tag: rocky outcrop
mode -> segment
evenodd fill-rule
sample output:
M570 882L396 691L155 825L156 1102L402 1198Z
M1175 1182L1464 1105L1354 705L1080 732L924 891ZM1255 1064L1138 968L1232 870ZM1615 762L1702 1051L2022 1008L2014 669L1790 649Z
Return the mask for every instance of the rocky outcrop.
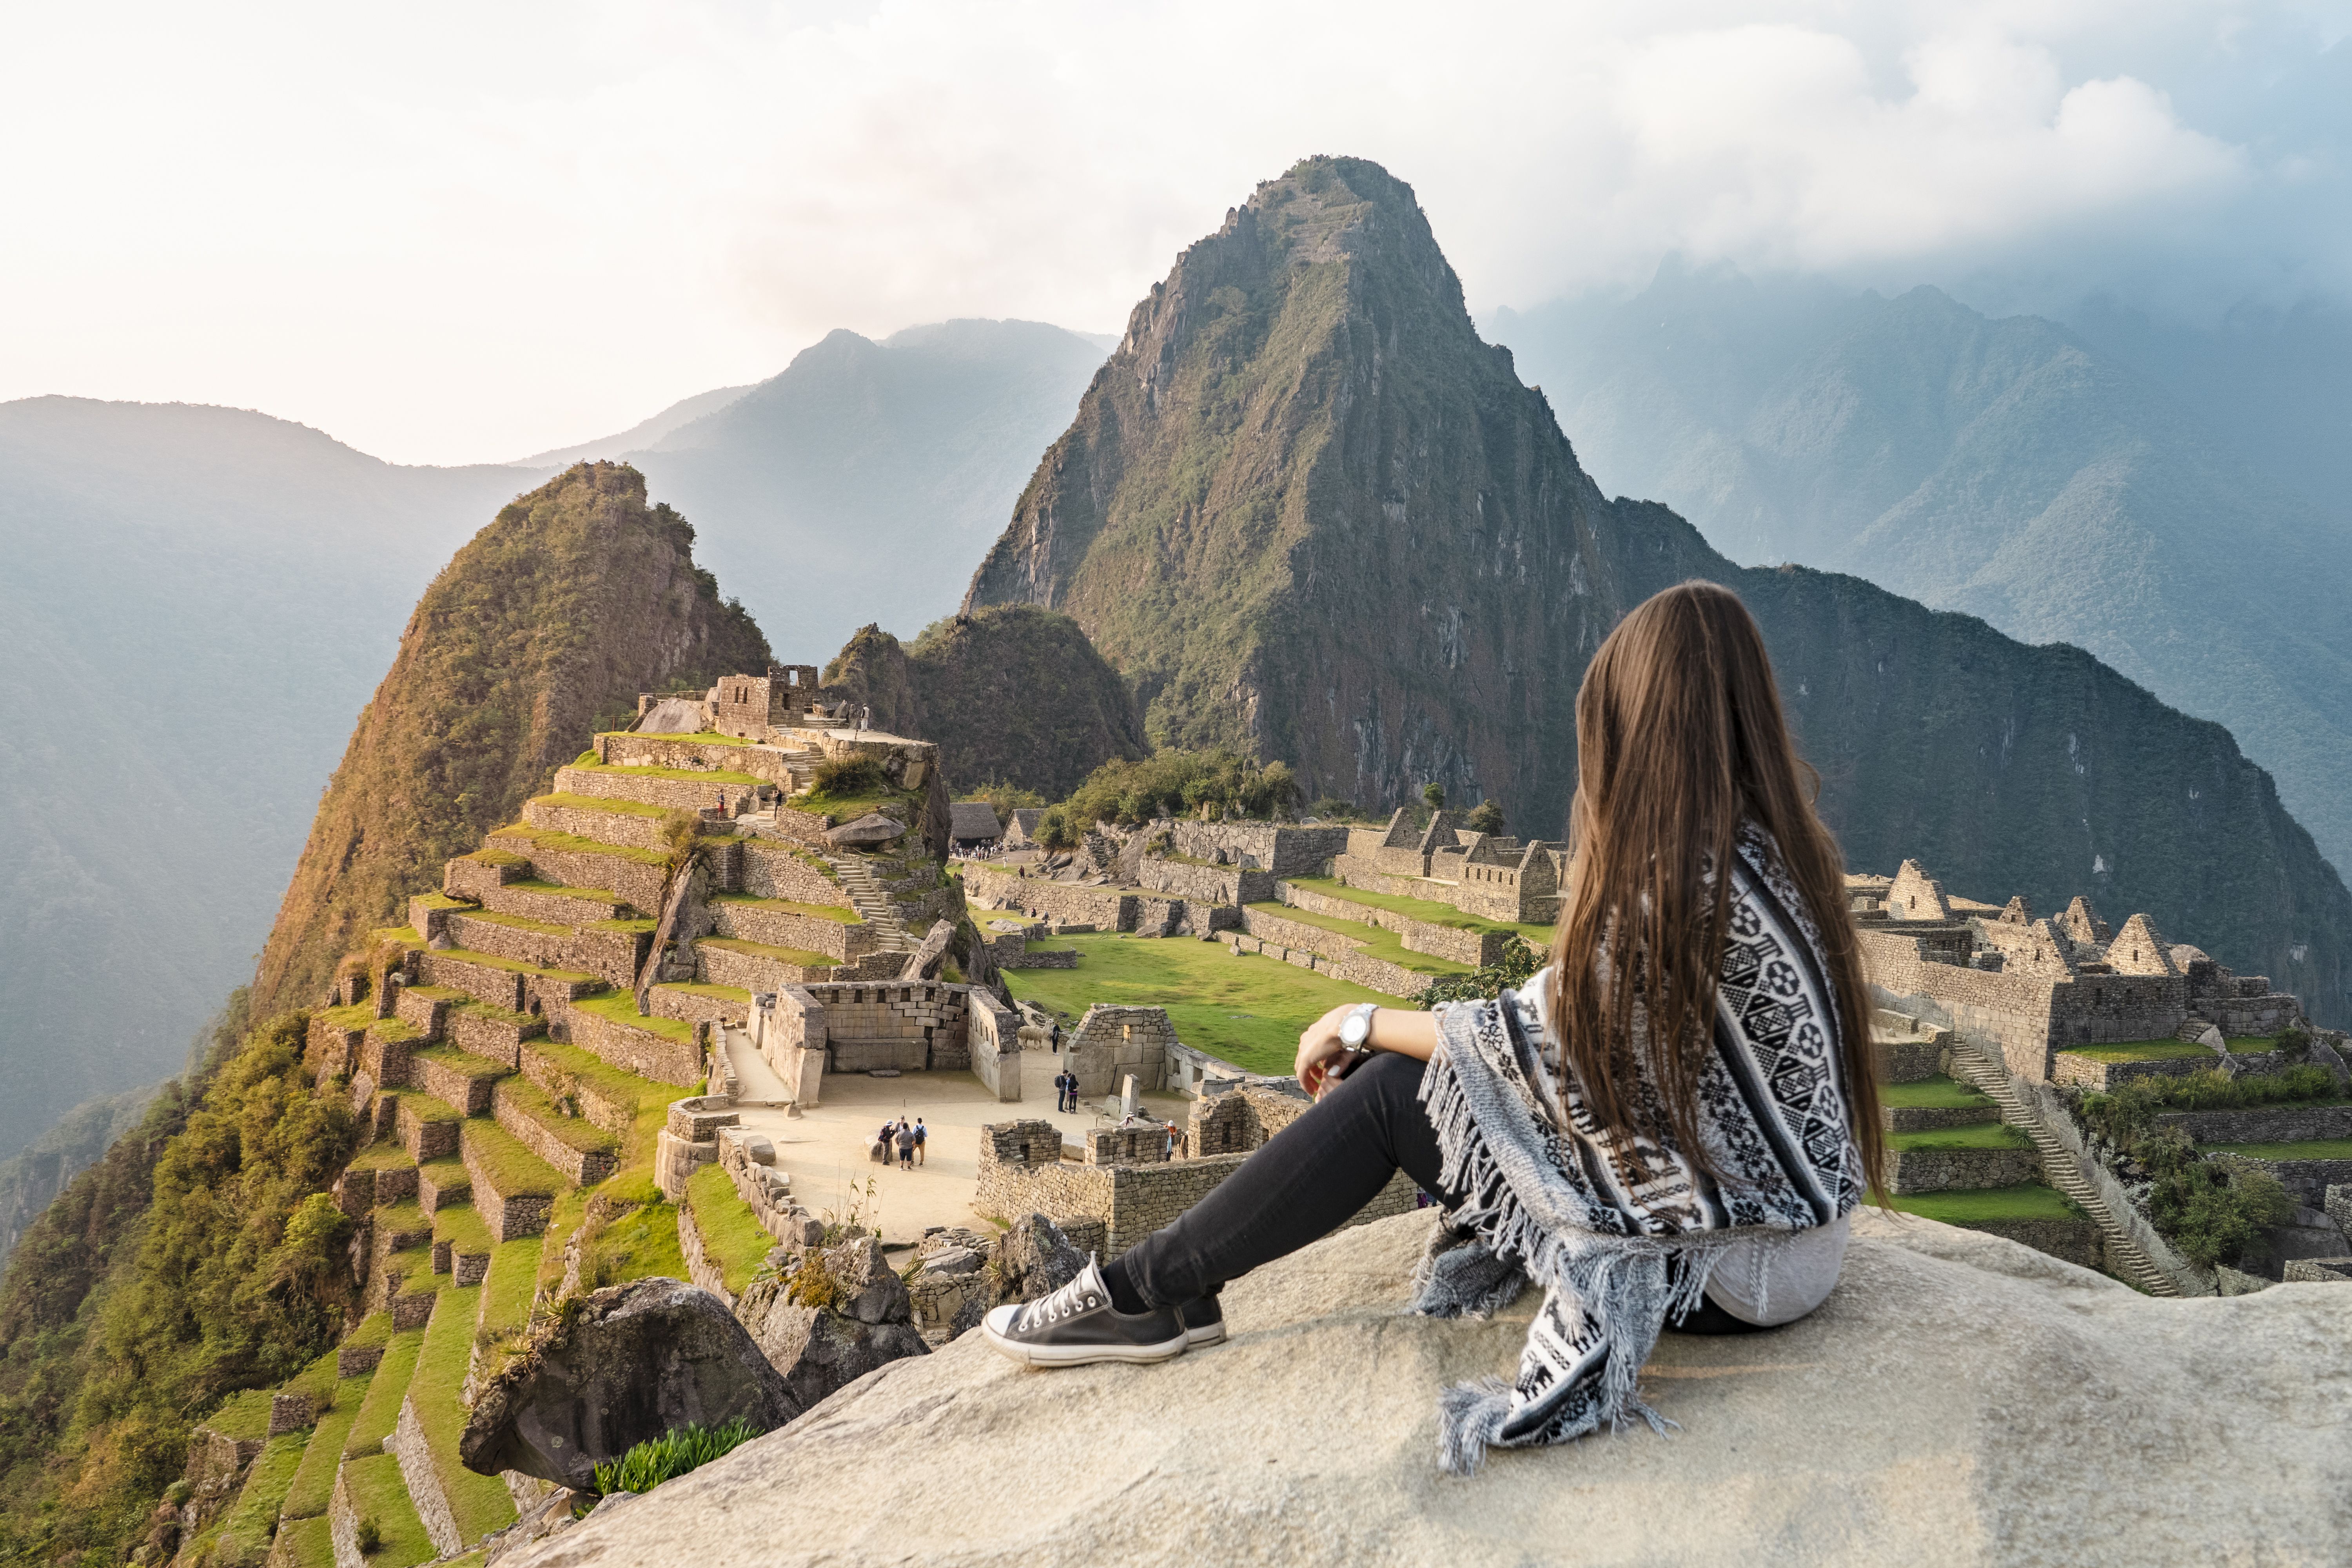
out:
M737 1315L785 1387L789 1421L868 1373L901 1358L925 1354L929 1350L913 1321L908 1289L890 1268L876 1238L868 1237L802 1256L786 1273L753 1280L737 1306Z
M478 1396L460 1440L461 1461L484 1476L512 1470L578 1489L592 1489L595 1465L618 1458L634 1446L684 1424L718 1425L741 1415L761 1430L773 1430L803 1408L719 1299L696 1286L654 1277L599 1290L533 1338Z
M1447 1479L1436 1471L1436 1397L1446 1384L1513 1367L1534 1305L1528 1297L1486 1323L1415 1319L1400 1313L1431 1215L1411 1215L1349 1230L1234 1283L1223 1298L1234 1341L1159 1367L1034 1372L995 1358L975 1336L870 1377L795 1424L548 1544L531 1565L814 1563L887 1559L1013 1567L1061 1559L1136 1564L1380 1563L2116 1564L2224 1560L2336 1561L2352 1550L2340 1500L2352 1481L2352 1363L2341 1352L2352 1295L2336 1285L2281 1286L2247 1298L2162 1301L2000 1238L1869 1211L1858 1217L1842 1286L1820 1312L1785 1330L1750 1337L1664 1336L1643 1377L1644 1396L1679 1426L1495 1456L1476 1479ZM1007 1474L1054 1477L1006 1507Z

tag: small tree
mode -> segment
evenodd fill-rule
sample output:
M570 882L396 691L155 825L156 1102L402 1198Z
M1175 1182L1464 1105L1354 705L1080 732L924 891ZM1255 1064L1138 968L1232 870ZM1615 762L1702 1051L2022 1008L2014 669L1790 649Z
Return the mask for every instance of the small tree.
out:
M1505 816L1499 805L1490 799L1483 801L1469 813L1465 819L1465 826L1473 831L1483 834L1499 836L1504 833L1506 826Z
M1441 783L1432 782L1425 784L1422 792L1422 798L1425 805L1433 812L1444 809L1447 794Z

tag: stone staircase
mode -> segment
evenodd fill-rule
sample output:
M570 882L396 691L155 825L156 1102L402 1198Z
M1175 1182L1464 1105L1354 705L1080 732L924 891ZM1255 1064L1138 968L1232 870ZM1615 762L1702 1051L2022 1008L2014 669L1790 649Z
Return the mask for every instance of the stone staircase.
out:
M2016 1094L2005 1066L1977 1047L1956 1039L1950 1047L1954 1068L2000 1107L2003 1121L2025 1133L2034 1142L2046 1178L2053 1186L2093 1219L2102 1232L2107 1266L2120 1277L2150 1296L2172 1298L2182 1294L2173 1280L2148 1257L2108 1207L2103 1197L2082 1172L2077 1157Z
M881 937L877 951L911 953L916 948L888 896L866 858L853 856L828 856L827 860L839 876L840 885L863 920L874 927Z

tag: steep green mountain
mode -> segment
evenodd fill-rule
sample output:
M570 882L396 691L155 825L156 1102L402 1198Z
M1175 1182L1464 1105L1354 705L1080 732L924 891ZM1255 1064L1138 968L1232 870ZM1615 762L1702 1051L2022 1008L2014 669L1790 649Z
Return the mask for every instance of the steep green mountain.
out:
M2352 860L2352 518L2321 457L2286 463L2272 443L2248 447L2249 420L2218 417L2205 405L2229 400L2248 410L2279 402L2229 397L2228 355L2112 331L2175 378L2168 386L2039 317L1990 320L1927 288L1891 300L1810 285L1668 272L1633 301L1557 307L1494 323L1556 401L1594 474L1606 485L1675 505L1734 558L1847 570L1933 606L1966 611L2025 641L2079 645L2183 710L2227 723L2340 868ZM2285 380L2329 404L2320 368L2285 352L2267 356ZM2257 449L2279 475L2310 480L2299 491L2247 459ZM2316 318L2305 324L2324 342L2343 341Z
M2352 1022L2352 897L2223 728L2177 714L2117 673L2071 647L2025 647L1967 616L1935 612L1849 577L1736 567L1664 506L1606 500L1580 467L1542 395L1520 384L1509 353L1481 341L1463 308L1460 288L1408 187L1360 160L1310 159L1260 190L1155 286L973 578L966 606L1029 603L1068 612L1135 688L1155 742L1234 746L1293 763L1304 793L1386 805L1440 781L1452 799L1496 798L1523 833L1557 835L1573 783L1573 693L1593 647L1624 610L1658 588L1696 574L1732 584L1763 621L1809 752L1823 763L1825 808L1856 866L1885 869L1916 854L1955 887L2057 906L2077 890L2297 988L2322 1017Z
M79 1173L97 1163L121 1134L139 1124L159 1088L151 1085L89 1101L73 1109L21 1152L0 1163L0 1258L13 1249L26 1229Z
M877 728L937 742L949 787L959 792L1001 781L1059 800L1105 761L1145 755L1141 723L1126 686L1070 617L1027 605L987 609L935 622L910 647L870 624L856 634L824 671L825 695L870 708Z
M705 685L725 672L764 669L771 655L764 638L740 604L720 602L713 576L694 563L694 529L667 505L648 505L643 476L625 465L583 462L508 505L451 560L417 604L391 668L362 713L318 812L262 957L252 996L257 1016L315 1001L339 958L419 888L432 886L445 859L477 847L484 832L507 821L587 743L600 717L609 723L634 714L638 692Z
M1097 341L1037 321L961 320L907 329L877 342L839 329L799 354L783 372L656 437L625 446L626 436L572 454L625 458L646 474L650 493L697 520L700 556L767 626L791 627L795 647L839 647L863 623L922 626L956 607L970 561L1001 524L1037 455L1065 425L1105 353Z
M16 1153L69 1110L172 1075L209 1008L247 976L342 734L388 661L416 595L450 552L530 478L503 468L441 469L388 466L302 426L245 410L43 397L0 405L0 621L7 635L7 679L0 681L0 1157Z

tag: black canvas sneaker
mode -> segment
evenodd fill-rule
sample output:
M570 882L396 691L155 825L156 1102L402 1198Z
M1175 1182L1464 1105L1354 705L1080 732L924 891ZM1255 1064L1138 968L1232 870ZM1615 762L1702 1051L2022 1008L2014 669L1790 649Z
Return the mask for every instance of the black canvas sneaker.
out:
M1191 1342L1186 1324L1174 1309L1161 1307L1133 1315L1117 1311L1096 1261L1092 1260L1069 1284L1034 1302L999 1306L987 1314L981 1328L989 1344L1010 1359L1038 1366L1075 1366L1104 1362L1156 1363L1181 1354Z
M1189 1347L1199 1347L1222 1342L1227 1336L1218 1296L1213 1294L1193 1299L1176 1310L1184 1328Z

